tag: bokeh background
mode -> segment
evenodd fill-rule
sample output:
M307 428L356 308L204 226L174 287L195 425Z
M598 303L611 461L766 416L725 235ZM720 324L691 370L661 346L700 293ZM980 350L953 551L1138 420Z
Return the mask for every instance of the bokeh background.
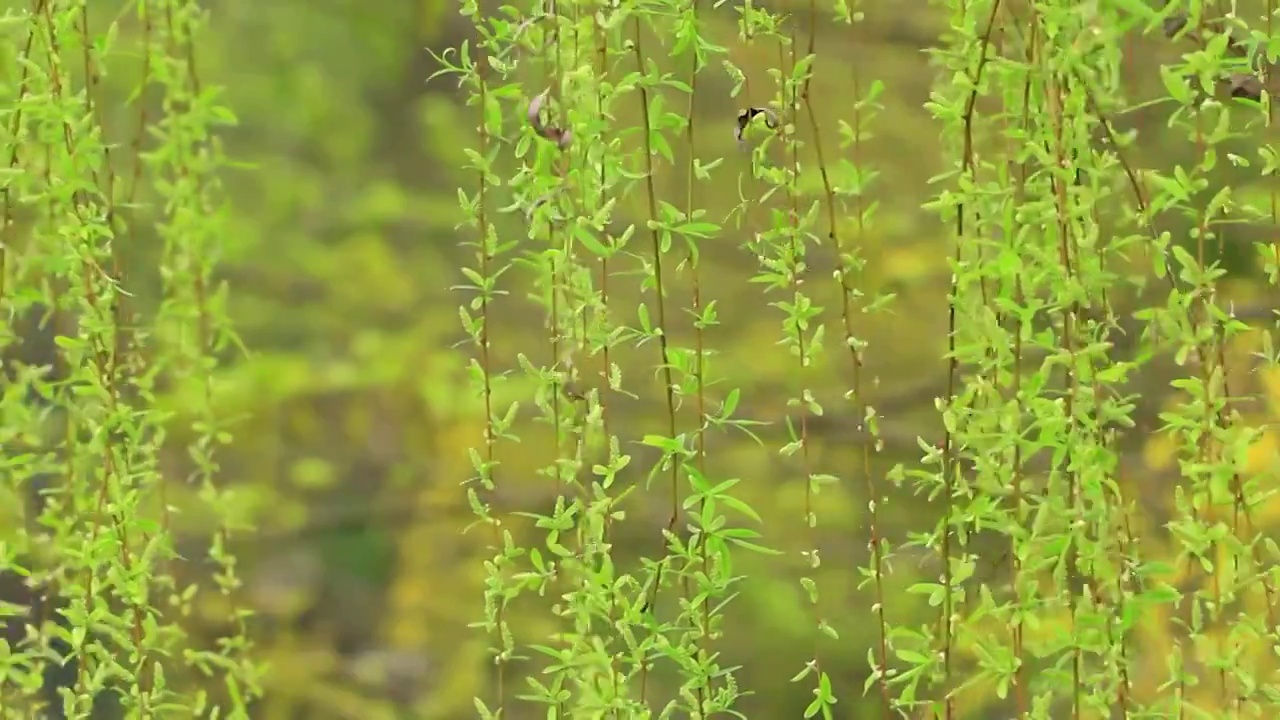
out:
M462 532L473 519L461 485L473 473L464 449L480 442L483 420L467 377L457 310L461 266L471 261L456 193L475 122L452 78L427 82L437 55L470 35L470 24L446 0L211 0L212 24L199 51L203 80L221 86L241 123L224 136L228 152L244 165L225 175L234 210L221 264L238 333L248 349L220 369L221 416L242 417L220 458L247 528L233 536L256 619L256 643L273 670L255 719L312 720L473 717L472 696L488 694L487 639L466 625L480 618L483 541ZM945 392L947 228L919 206L931 193L927 180L946 166L937 126L921 108L936 77L924 49L937 41L945 16L924 3L877 1L856 31L826 20L819 23L819 66L814 95L834 148L836 118L847 118L855 83L884 82L880 112L860 160L879 171L876 223L861 239L866 293L897 293L891 313L867 316L859 332L870 343L865 387L886 422L873 471L919 460L918 438L939 439L934 398ZM813 697L808 686L788 682L810 655L812 630L807 602L796 580L804 537L802 480L778 454L793 362L780 346L782 317L749 279L756 269L747 225L703 245L704 292L720 306L721 325L708 333L722 385L711 396L742 388L741 415L775 423L759 431L768 449L737 433L711 437L712 475L743 477L740 492L764 516L765 543L789 551L782 558L744 556L738 570L749 577L729 613L724 665L741 665L740 682L754 691L741 708L751 718L796 718ZM824 666L839 687L841 717L857 719L874 628L857 568L867 563L864 493L850 482L824 495L820 530L825 562L820 582L843 641L828 648ZM1148 526L1159 527L1175 477L1171 445L1155 433L1158 412L1174 399L1167 381L1187 369L1157 359L1140 376L1139 426L1123 446L1125 471L1149 491ZM815 463L826 472L849 474L860 467L864 434L843 395L852 381L847 358L833 350L810 377L828 412L809 425L819 439ZM521 445L504 445L500 499L506 510L547 508L555 484L535 471L551 461L545 429L524 422ZM729 74L709 68L696 106L703 158L725 156L729 174L748 169L731 135L737 106L767 98L731 99ZM495 309L493 332L499 367L515 369L517 352L552 363L539 310L518 291L527 280L513 274L510 297ZM657 352L647 347L619 354L636 400L619 405L619 432L634 439L663 428L662 397L651 371ZM1270 239L1266 227L1233 229L1232 274L1223 289L1252 319L1266 320L1275 298L1257 271L1248 241ZM659 488L634 502L616 548L624 559L655 553L668 499ZM738 44L733 11L727 6L705 12L707 30L761 88L777 56L774 46ZM889 589L895 622L927 623L930 610L901 588L937 572L923 553L897 556ZM1154 133L1136 152L1145 163L1170 164L1190 159L1191 148L1160 140L1167 112L1154 105L1118 121ZM907 490L888 489L883 519L894 543L934 522L931 509ZM1133 41L1126 75L1137 98L1160 87L1156 64L1179 50L1157 39ZM1239 387L1267 391L1245 408L1259 420L1269 418L1270 376L1252 372L1253 338L1238 347ZM726 181L699 188L699 203L724 216L738 201L738 186ZM549 630L548 617L530 608L516 623L526 642ZM209 529L192 498L182 531L198 544ZM1259 472L1271 468L1277 441L1267 433L1251 458ZM659 192L683 198L682 173L661 171ZM811 259L815 278L828 277L835 255L820 248ZM1242 191L1265 203L1267 190L1228 168ZM624 286L613 295L621 317L641 299ZM637 447L630 482L641 482L652 455ZM676 277L672 297L686 303L688 278ZM833 310L834 287L812 289ZM513 381L507 391L513 399L530 390ZM687 323L672 333L677 343L689 338ZM502 232L524 236L514 220ZM508 717L534 718L531 708Z

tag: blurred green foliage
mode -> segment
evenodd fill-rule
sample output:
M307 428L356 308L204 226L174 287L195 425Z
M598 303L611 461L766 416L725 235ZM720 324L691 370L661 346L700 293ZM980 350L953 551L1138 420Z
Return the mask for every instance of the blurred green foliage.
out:
M480 541L462 532L473 519L459 485L472 472L463 449L475 444L484 427L458 357L457 284L463 255L456 232L462 148L475 144L473 121L448 81L426 84L435 67L429 52L459 44L466 30L454 7L439 0L217 0L198 54L204 82L221 87L241 123L223 137L229 154L244 165L224 178L234 205L220 260L231 314L248 352L230 353L216 379L224 391L220 415L240 418L221 460L244 526L234 545L248 571L261 648L272 665L267 698L254 716L263 720L397 717L462 718L473 715L472 699L488 682L483 638L466 626L480 615ZM935 77L922 50L940 31L940 17L920 3L892 7L882 0L852 36L836 26L820 25L826 68L813 92L834 133L856 64L861 78L883 81L885 109L860 162L879 169L881 213L867 245L869 292L897 292L894 314L867 319L872 400L891 422L876 471L920 456L915 436L937 437L933 399L945 389L945 229L920 209L930 177L942 169L937 130L921 106ZM753 631L728 633L723 652L752 691L741 711L758 718L797 717L810 699L809 689L786 682L807 656L807 606L785 562L746 556L739 571L751 578L729 612L730 624ZM703 248L706 293L721 303L721 325L710 334L718 373L743 390L757 418L779 420L789 369L785 354L757 352L776 343L777 327L748 281L757 265L743 246L753 227L746 223L740 240ZM762 513L768 543L787 548L799 544L802 485L775 482L760 450L746 437L714 438L716 473L743 478L742 496ZM824 595L858 608L855 567L865 563L864 497L840 487L824 500ZM859 610L833 620L843 639L826 670L840 681L843 717L856 718L874 630ZM548 504L550 484L534 472L544 463L543 438L529 431L522 444L502 448L510 507ZM517 351L541 352L542 320L529 306L514 302L497 309L494 333L502 366L514 366ZM702 124L724 132L704 135L707 153L735 159L732 134L735 102L728 75L709 81L696 109ZM817 425L819 464L838 468L859 462L856 420L836 414ZM738 46L731 7L712 12L708 36L731 47L732 61L761 82L775 61L771 48ZM901 592L907 583L937 569L904 556L888 590L896 618L925 622L924 599ZM932 520L932 511L906 494L889 499L884 517L897 537ZM814 370L813 388L821 397L839 398L850 383L843 365L833 361ZM621 557L633 559L657 549L654 534L630 529L617 543ZM728 213L741 189L721 182L700 190L711 213ZM661 425L651 396L619 406L632 426ZM177 496L183 531L195 536L209 530L194 498ZM666 501L659 490L631 512L661 525ZM653 362L625 350L618 359L632 376L644 376ZM1173 452L1153 439L1145 463L1158 470ZM548 619L530 607L522 621L535 636ZM1141 66L1134 68L1136 86L1158 88L1158 78ZM1154 42L1136 49L1152 66L1166 50ZM682 193L680 172L662 174L663 189ZM613 295L619 307L639 304L633 287ZM1246 282L1235 288L1240 298L1257 297L1260 288ZM819 302L836 302L832 286L812 290ZM1149 112L1133 122L1155 126L1161 118ZM503 230L523 234L513 220Z

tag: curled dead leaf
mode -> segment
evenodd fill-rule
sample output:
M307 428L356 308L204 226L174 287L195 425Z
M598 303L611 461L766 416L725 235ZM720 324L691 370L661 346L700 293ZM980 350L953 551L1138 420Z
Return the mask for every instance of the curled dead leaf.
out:
M769 108L751 107L743 110L738 114L736 127L734 135L736 140L739 144L743 144L746 129L757 116L763 116L767 127L771 129L777 129L779 124L777 114Z
M530 102L527 112L527 119L533 129L539 136L556 143L557 147L563 149L569 146L572 140L572 133L565 129L544 123L541 112L549 92L545 90Z

